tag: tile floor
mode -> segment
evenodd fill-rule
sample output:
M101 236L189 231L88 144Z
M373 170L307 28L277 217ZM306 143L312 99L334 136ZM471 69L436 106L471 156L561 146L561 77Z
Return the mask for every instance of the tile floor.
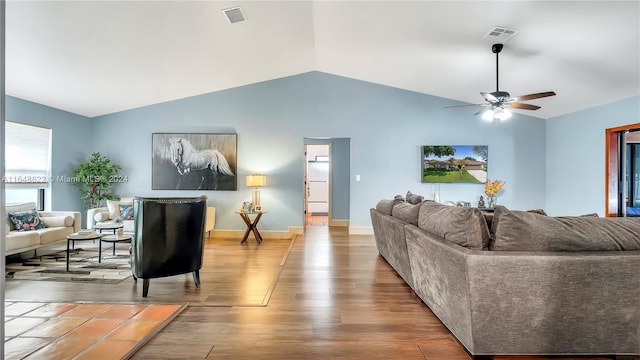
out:
M185 308L185 305L173 304L117 304L95 303L52 303L30 302L6 302L5 307L5 359L71 359L75 360L86 359L127 359L166 325Z

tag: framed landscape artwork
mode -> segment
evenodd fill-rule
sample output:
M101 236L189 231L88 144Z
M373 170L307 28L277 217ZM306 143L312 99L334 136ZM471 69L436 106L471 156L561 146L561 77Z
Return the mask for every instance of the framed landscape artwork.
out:
M188 133L153 133L152 138L152 190L237 190L237 134L210 134Z
M426 145L421 147L421 155L422 183L486 183L487 177L488 149L488 145L453 145L439 146Z

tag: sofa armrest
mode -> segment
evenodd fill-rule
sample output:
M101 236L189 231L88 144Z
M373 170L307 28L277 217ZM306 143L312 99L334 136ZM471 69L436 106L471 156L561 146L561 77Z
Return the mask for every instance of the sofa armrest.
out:
M87 210L87 229L93 229L93 228L95 224L96 223L94 218L97 213L109 213L108 207L102 207L98 208L94 208Z
M38 214L41 217L67 216L71 216L74 219L73 224L74 232L80 231L81 227L81 214L80 212L70 211L39 211Z
M473 251L453 243L445 241L413 225L405 225L406 242L415 292L444 324L469 351L474 354L474 335L472 331L472 319L467 267L467 258Z
M205 233L213 230L215 225L215 220L216 208L214 207L207 207L206 210Z

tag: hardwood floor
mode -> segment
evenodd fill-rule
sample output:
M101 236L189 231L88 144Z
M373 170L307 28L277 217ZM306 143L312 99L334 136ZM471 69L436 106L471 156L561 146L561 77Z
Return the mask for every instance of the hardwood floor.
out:
M297 239L284 267L275 290L267 307L189 307L135 355L134 359L379 359L461 360L470 358L452 335L378 254L372 236L349 236L346 232L325 226L310 226L305 236ZM496 356L497 360L514 359L525 360L545 358ZM603 359L595 356L588 359Z
M207 306L202 304L188 307L154 338L134 355L132 359L376 359L465 360L470 358L459 343L384 260L379 256L372 236L348 235L346 231L322 225L307 227L305 236L297 238L280 272L280 277L267 306ZM237 273L237 281L249 286L262 286L255 271ZM62 291L66 294L82 294L88 289L82 284L65 284L64 288L49 289ZM256 246L241 252L247 267L252 267L252 260L262 248ZM27 290L19 291L15 289L13 293L36 300L49 295ZM237 255L239 249L231 247L214 255L221 259ZM544 359L550 357L510 356L496 356L496 360L515 359L521 360ZM600 357L581 357L580 359L605 359ZM223 293L225 289L206 290ZM175 288L178 294L185 289ZM233 263L242 264L237 258Z

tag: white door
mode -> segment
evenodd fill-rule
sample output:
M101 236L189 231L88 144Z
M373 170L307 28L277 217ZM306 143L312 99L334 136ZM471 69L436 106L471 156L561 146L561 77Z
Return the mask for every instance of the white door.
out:
M307 148L307 214L314 215L328 215L329 211L329 157L329 145L313 145L309 144Z

